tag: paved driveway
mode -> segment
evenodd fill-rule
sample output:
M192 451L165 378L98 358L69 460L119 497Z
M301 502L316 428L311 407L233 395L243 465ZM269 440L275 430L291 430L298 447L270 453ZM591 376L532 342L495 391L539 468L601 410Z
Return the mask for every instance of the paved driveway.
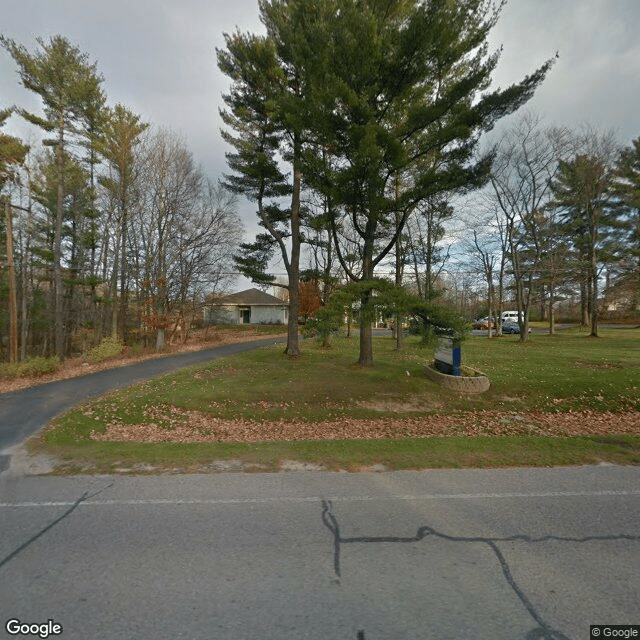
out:
M170 371L253 349L283 342L285 338L271 338L263 340L232 344L203 350L148 360L118 368L105 370L76 378L67 379L0 395L0 472L7 468L9 463L8 449L21 443L44 427L54 417L79 403L112 390L163 374Z

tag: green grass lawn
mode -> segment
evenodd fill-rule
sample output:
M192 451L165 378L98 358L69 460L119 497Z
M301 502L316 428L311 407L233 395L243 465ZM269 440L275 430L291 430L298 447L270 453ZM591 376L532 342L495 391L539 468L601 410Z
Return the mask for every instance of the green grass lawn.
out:
M564 331L555 336L533 335L527 344L510 335L500 338L472 337L463 343L463 363L485 372L492 384L489 391L480 395L463 395L443 389L423 376L425 364L432 359L433 349L421 349L416 338L407 338L404 352L396 352L391 337L374 339L374 368L357 367L358 339L335 338L330 349L322 349L313 341L304 341L302 357L289 360L279 347L256 350L177 372L109 395L77 409L58 419L36 444L68 461L67 468L107 471L137 463L170 468L193 469L219 459L238 458L261 469L277 469L284 458L318 463L328 468L356 469L380 463L387 468L576 464L607 460L640 463L640 436L548 438L523 436L406 438L395 440L370 440L205 444L95 442L88 437L92 431L101 431L113 420L129 424L144 422L149 407L176 407L207 412L222 419L247 418L260 420L315 421L349 417L356 418L413 417L430 414L487 410L522 411L530 410L559 411L579 410L636 411L640 409L640 329L603 329L601 338L593 339L576 330ZM162 427L171 428L170 417Z
M640 394L640 329L618 329L600 330L601 338L591 338L578 328L553 335L532 335L528 342L521 343L517 337L495 339L477 338L465 342L463 347L466 359L489 376L494 390L485 399L504 402L504 396L527 408L572 410L585 409L621 411L638 409Z

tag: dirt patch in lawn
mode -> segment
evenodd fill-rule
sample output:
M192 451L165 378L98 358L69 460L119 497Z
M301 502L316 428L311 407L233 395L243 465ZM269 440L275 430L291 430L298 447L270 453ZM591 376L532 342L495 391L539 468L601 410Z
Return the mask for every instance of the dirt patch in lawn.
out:
M391 397L389 399L379 395L375 399L358 402L356 406L374 411L389 413L399 413L422 412L441 409L445 406L443 403L432 398L424 395L418 396L401 401Z
M523 412L517 413L485 411L447 415L437 415L392 419L357 419L347 418L316 422L284 421L223 420L202 412L182 410L173 407L171 411L172 422L169 426L151 422L133 425L116 422L110 423L104 432L93 432L90 438L97 441L206 443L395 438L438 436L496 436L505 435L560 436L625 434L640 435L640 412L620 413L585 411L561 413Z

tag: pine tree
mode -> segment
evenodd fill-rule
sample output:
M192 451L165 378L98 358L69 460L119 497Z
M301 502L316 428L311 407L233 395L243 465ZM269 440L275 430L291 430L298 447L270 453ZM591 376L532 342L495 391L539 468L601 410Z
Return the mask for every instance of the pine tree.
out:
M375 1L332 0L324 3L323 32L326 42L314 68L315 81L308 106L310 132L315 144L305 176L313 187L330 196L336 211L331 224L335 237L340 229L350 227L360 239L360 263L356 273L348 270L344 257L337 253L352 281L372 281L375 271L400 238L410 213L422 204L452 192L478 187L488 179L491 156L475 157L480 133L491 129L498 119L513 112L531 97L551 66L551 60L524 80L504 90L485 93L498 60L498 54L488 55L486 40L500 13L490 1L474 0L419 2L415 0ZM363 321L360 331L360 365L370 365L373 361L371 327ZM398 175L403 178L403 189L399 196L393 186ZM364 288L361 306L366 309L371 293ZM308 41L319 41L309 33Z
M488 55L486 40L500 13L490 0L436 0L426 3L416 0L322 0L261 0L259 9L268 34L263 37L245 35L226 36L227 50L218 52L219 67L234 81L222 119L238 135L224 134L236 150L227 158L236 175L228 182L258 203L259 219L280 247L289 273L290 292L297 291L301 184L306 184L332 203L330 225L337 254L344 270L354 282L373 281L375 271L396 244L411 212L422 202L453 191L478 187L488 178L491 156L475 157L479 135L529 99L550 68L552 60L513 87L485 94L499 55ZM340 232L358 237L360 262L354 270L340 250ZM370 322L361 322L359 364L373 364ZM293 167L290 191L280 166L284 159ZM368 308L373 291L362 286L361 308ZM280 208L276 198L291 194L291 209ZM285 230L290 234L291 260L286 259ZM399 175L405 185L400 195L392 186Z
M605 157L592 154L579 154L572 160L560 162L557 178L551 183L555 199L548 206L557 208L567 236L573 239L573 243L580 258L580 266L585 275L592 337L598 337L599 295L599 268L602 260L607 259L606 252L614 230L619 226L619 212L612 204L612 167Z
M9 197L0 197L0 202L3 206L4 210L8 291L9 339L9 362L16 362L18 358L18 341L17 298L16 293L17 289L13 250L13 215L11 203ZM5 184L18 181L18 167L23 164L29 147L25 145L18 138L0 133L0 193ZM12 113L12 109L0 110L0 130Z
M96 146L97 151L106 159L113 173L113 177L102 176L100 182L110 193L117 206L113 268L111 283L111 296L113 301L111 325L111 334L116 335L118 331L118 318L122 324L122 336L126 340L124 323L127 301L127 259L126 252L129 211L129 203L135 176L135 159L134 152L143 132L148 128L148 124L141 121L140 117L118 103L113 109L108 109L100 138ZM117 286L118 276L120 281L120 296L117 295Z
M301 236L301 212L300 197L302 186L301 158L303 133L297 109L301 94L299 59L292 44L292 23L297 3L260 2L261 14L268 30L268 37L238 34L225 35L226 49L217 51L219 68L234 81L230 93L223 97L228 110L221 112L222 120L232 132L223 130L223 137L236 151L227 154L227 161L234 174L226 176L226 185L236 193L244 195L256 204L259 223L268 233L259 234L255 241L241 245L242 253L236 257L236 265L243 274L259 284L275 283L275 278L266 271L268 263L277 246L288 275L289 315L286 353L294 357L299 355L298 327ZM292 177L290 184L280 167L285 162L291 165ZM290 196L290 207L285 207L281 201L286 196Z
M629 266L624 277L629 281L631 290L631 307L636 310L640 305L640 138L633 140L631 146L624 148L621 152L615 167L613 191L620 199L624 209L622 213L628 233L626 251L626 262Z
M81 122L88 109L97 104L101 92L102 78L97 72L95 63L89 63L87 55L82 53L65 38L58 35L46 42L40 38L36 39L40 48L34 55L23 46L8 38L0 37L0 43L11 55L18 66L18 73L23 86L41 97L44 108L44 118L21 109L20 114L28 121L55 136L43 142L55 149L57 174L56 216L53 247L55 348L56 353L62 360L65 355L66 329L64 319L64 297L62 247L63 205L65 196L64 174L65 166L65 153L71 142L70 138L81 136Z

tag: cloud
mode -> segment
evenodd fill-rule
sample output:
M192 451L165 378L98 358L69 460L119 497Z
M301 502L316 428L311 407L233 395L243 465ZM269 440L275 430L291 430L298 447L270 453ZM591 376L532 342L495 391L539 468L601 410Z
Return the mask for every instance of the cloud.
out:
M548 120L572 127L587 121L604 129L615 128L624 143L640 135L640 116L633 106L640 92L640 48L637 37L637 25L640 21L640 4L635 0L583 0L579 2L559 2L555 0L539 0L535 2L519 1L508 2L491 36L493 47L503 44L503 53L495 78L503 86L519 80L558 52L560 57L528 106L545 115Z

